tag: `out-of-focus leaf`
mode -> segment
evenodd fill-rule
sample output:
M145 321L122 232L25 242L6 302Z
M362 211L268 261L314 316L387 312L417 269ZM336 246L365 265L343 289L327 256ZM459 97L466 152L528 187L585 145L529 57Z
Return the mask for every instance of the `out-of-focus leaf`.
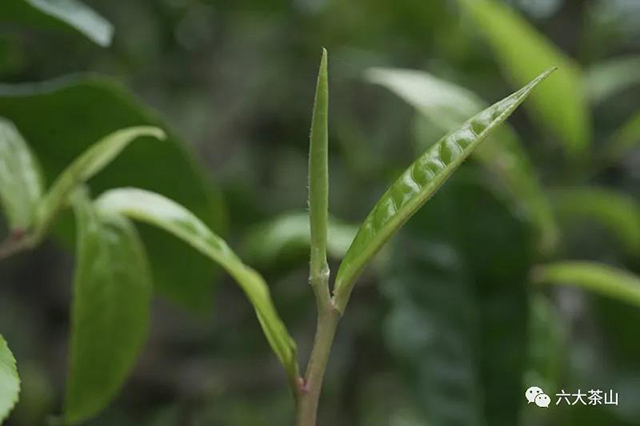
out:
M76 0L3 0L0 4L0 22L9 22L57 29L70 30L83 35L98 45L105 47L111 44L114 30L109 22L92 9L81 2Z
M546 390L560 388L564 364L567 360L568 348L566 342L566 331L562 319L553 304L540 292L529 295L529 315L527 327L527 361L523 380L525 387L536 386ZM529 425L543 424L543 422L548 420L552 413L547 410L539 410L528 404L523 400L522 420L520 424Z
M368 262L400 226L404 224L441 186L483 140L521 104L538 84L548 77L553 70L548 70L518 91L488 108L464 123L462 127L443 138L432 146L399 177L381 198L362 224L339 269L334 290L336 307L343 312L355 282Z
M61 209L68 203L71 192L80 184L85 182L98 173L110 163L135 139L145 136L149 136L161 139L165 139L165 133L159 128L147 126L142 126L118 130L106 136L86 150L68 166L64 170L58 177L42 200L38 207L35 226L37 232L42 234L47 231L49 226Z
M309 156L309 177L310 239L311 251L310 256L312 285L317 277L329 276L326 255L327 247L328 201L329 188L328 165L328 107L329 101L327 52L324 48L318 76L311 126Z
M74 281L70 360L70 365L65 404L65 421L72 424L78 423L95 415L107 405L117 393L133 367L140 349L146 337L149 320L152 291L151 275L145 252L135 228L126 218L115 215L101 215L83 192L77 192L72 199L78 227L76 268Z
M20 390L20 381L15 360L4 338L0 334L0 424L4 421L17 402Z
M499 1L491 0L459 0L460 5L473 17L476 24L486 36L498 59L500 65L516 85L522 85L534 78L539 72L552 66L558 67L557 74L534 95L528 107L534 110L541 124L547 127L564 140L567 153L572 156L580 155L587 149L591 138L591 126L581 74L577 65L513 10Z
M560 214L566 217L568 222L572 221L577 217L584 217L601 223L614 233L625 246L630 254L637 256L640 252L640 205L631 197L624 194L601 188L574 188L554 191L554 198Z
M392 309L386 322L385 336L394 356L404 369L406 380L413 385L414 392L424 413L424 424L443 425L485 425L504 426L517 424L522 395L522 381L526 358L527 276L532 256L532 242L528 227L515 212L480 185L476 174L467 175L465 170L454 176L445 191L435 196L427 208L420 210L401 232L396 242L385 278L380 283L380 291L389 298ZM473 211L473 220L468 220L469 211Z
M289 374L290 380L297 376L298 369L296 354L296 346L277 312L270 295L269 289L260 274L244 264L222 239L215 234L200 220L184 207L161 195L136 188L123 188L106 191L96 202L100 212L120 214L158 227L181 239L203 254L219 264L236 280L252 304L264 332L274 352Z
M528 321L528 354L527 369L524 382L545 389L556 389L559 383L563 358L566 350L564 346L565 332L563 323L554 306L544 295L537 293L531 296L529 300L529 309L530 317Z
M607 160L612 161L619 160L630 150L640 145L640 112L639 112L626 122L621 128L616 131L609 142L608 146L605 148Z
M538 227L541 252L548 252L553 248L557 240L558 232L549 202L541 186L529 158L515 132L507 122L489 136L490 143L483 144L473 153L492 170L498 174L515 199L524 201L524 205L534 224ZM454 130L464 123L467 117L474 115L486 108L487 104L472 92L424 72L396 69L372 69L368 74L370 80L389 89L414 107L433 126L446 133ZM420 150L427 148L421 144Z
M166 125L150 110L113 80L95 77L77 77L45 83L18 85L0 85L0 115L12 120L21 131L36 156L40 159L46 181L51 182L76 158L104 135L126 127L145 125L167 129ZM90 183L93 193L99 193L110 188L132 185L165 194L183 205L199 217L217 233L224 227L225 212L220 193L209 179L184 142L169 131L166 140L160 143L153 138L145 137L130 146L106 169L92 179ZM148 245L148 253L158 291L185 306L202 312L211 306L213 290L212 282L215 269L210 262L185 245L178 243L161 231L147 227L139 230ZM54 233L71 248L73 243L73 222L70 217L63 217Z
M39 165L33 156L27 144L13 124L7 120L0 118L0 198L11 229L25 231L32 225L38 204L42 196L42 185Z
M580 287L592 292L638 306L640 306L640 278L627 271L621 270L602 263L582 261L567 261L547 264L536 267L533 276L535 282L575 286Z
M622 91L626 88L636 84L640 84L640 73L637 72L640 67L640 56L631 56L614 58L605 62L595 64L586 72L585 79L585 85L591 102L598 103Z
M278 217L257 226L251 230L246 238L245 252L248 259L260 265L272 265L284 258L301 255L307 256L310 245L310 235L309 214L305 212L293 212ZM328 230L327 252L331 257L340 258L345 254L357 231L357 226L347 224L329 217Z

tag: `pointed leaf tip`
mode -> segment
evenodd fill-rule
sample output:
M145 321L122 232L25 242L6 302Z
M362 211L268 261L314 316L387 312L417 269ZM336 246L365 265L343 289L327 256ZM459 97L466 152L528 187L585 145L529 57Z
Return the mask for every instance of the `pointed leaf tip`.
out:
M527 98L535 87L550 75L553 70L549 69L516 92L496 103L465 122L459 129L447 135L434 144L411 165L392 185L376 204L359 229L338 270L334 290L334 300L339 311L343 313L354 285L366 265L399 228L435 193L483 140L513 113L518 106Z

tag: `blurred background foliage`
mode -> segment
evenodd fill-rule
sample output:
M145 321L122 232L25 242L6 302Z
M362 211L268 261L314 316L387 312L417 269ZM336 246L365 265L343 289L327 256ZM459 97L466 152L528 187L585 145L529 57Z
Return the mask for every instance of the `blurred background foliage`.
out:
M137 144L90 184L96 194L112 186L137 185L166 194L191 208L266 275L279 309L307 359L315 324L314 301L307 283L306 196L308 132L316 71L322 45L330 51L330 163L332 227L330 253L336 260L345 252L356 227L383 191L423 148L450 129L441 120L364 78L372 66L420 70L470 91L478 102L493 103L551 64L562 67L535 99L511 119L511 130L553 213L546 219L558 224L558 239L541 251L541 228L500 174L478 156L463 167L392 242L362 280L343 321L331 359L320 414L320 424L388 426L425 425L640 425L640 341L637 330L640 308L574 288L534 286L529 279L534 266L548 260L579 259L603 262L640 274L638 198L640 194L640 102L640 3L634 0L588 0L430 1L240 0L232 2L187 0L65 1L45 10L39 0L7 0L0 10L0 115L12 119L40 158L48 181L85 146L108 132L127 125L161 124L173 131L168 145ZM222 425L289 424L294 410L284 379L242 294L203 260L175 241L144 228L160 296L154 302L151 335L135 371L116 401L89 425ZM47 424L60 413L66 368L73 251L52 242L0 264L0 328L18 359L23 383L22 399L7 424L18 426ZM619 406L555 406L555 393L600 389L620 392ZM550 410L525 405L524 389L536 384L553 396ZM69 242L69 224L64 219L55 233Z

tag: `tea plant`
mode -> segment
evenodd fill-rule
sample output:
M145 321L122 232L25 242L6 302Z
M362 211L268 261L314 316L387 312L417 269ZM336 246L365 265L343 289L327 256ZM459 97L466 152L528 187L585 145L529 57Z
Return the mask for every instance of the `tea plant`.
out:
M133 127L114 132L91 147L68 166L45 193L37 161L14 125L5 120L0 123L0 195L11 232L0 248L0 259L39 245L63 210L72 206L76 222L76 267L73 292L70 362L64 411L64 423L75 424L96 415L115 395L131 370L148 328L152 281L145 248L131 220L144 222L168 232L225 269L236 281L252 305L269 345L284 368L297 408L297 426L315 426L324 374L339 321L346 309L356 282L373 257L396 232L443 184L471 153L494 132L553 70L546 71L518 91L480 112L426 150L385 192L360 227L340 266L332 290L327 260L328 208L328 75L327 54L324 50L318 76L311 128L309 158L310 282L317 303L317 328L312 352L305 372L300 371L294 342L277 312L267 285L261 275L242 261L222 239L188 209L163 195L140 188L118 188L108 190L93 200L86 184L138 137L164 138L164 131L153 127ZM2 339L0 350L0 419L6 416L18 397L19 385L12 355Z

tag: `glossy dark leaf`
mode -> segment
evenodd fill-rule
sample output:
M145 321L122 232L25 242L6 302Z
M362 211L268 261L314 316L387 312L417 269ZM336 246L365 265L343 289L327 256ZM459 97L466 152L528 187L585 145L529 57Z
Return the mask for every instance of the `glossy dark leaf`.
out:
M77 423L92 417L105 407L116 395L133 367L141 347L146 337L149 320L152 289L151 275L145 252L135 228L126 218L114 214L108 215L99 214L83 192L74 194L74 209L78 226L77 245L77 254L73 296L70 365L65 404L65 420L69 423Z
M46 181L51 182L77 157L103 136L123 128L143 125L167 128L154 112L146 108L122 87L109 79L93 77L64 79L46 83L23 85L0 85L0 115L11 119L21 131L36 156L41 162ZM149 137L142 138L130 146L106 169L90 180L91 191L98 193L110 188L132 185L166 194L192 211L218 233L224 227L225 211L221 196L190 151L186 143L168 130L167 139L161 142ZM202 312L212 304L214 269L209 261L158 230L146 228L139 230L148 245L148 252L158 290L172 300ZM55 235L71 248L74 224L70 217L65 217L57 226Z
M339 310L343 311L348 301L355 281L369 261L398 228L402 226L440 187L484 139L488 137L493 130L510 116L513 111L523 102L535 87L554 71L549 69L520 90L493 105L464 123L462 127L446 136L432 146L400 176L381 198L361 226L339 269L336 279L334 294L336 304Z

